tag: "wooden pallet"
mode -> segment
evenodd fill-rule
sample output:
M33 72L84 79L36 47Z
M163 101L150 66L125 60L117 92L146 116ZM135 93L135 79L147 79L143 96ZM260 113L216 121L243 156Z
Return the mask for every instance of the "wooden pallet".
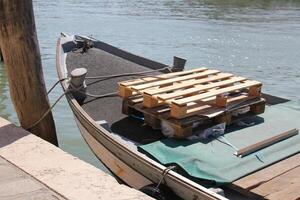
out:
M250 99L241 103L237 106L228 109L224 107L216 108L213 106L209 106L205 105L197 109L199 110L197 114L191 115L184 118L176 119L171 116L171 108L166 105L161 105L157 107L151 108L145 108L143 105L143 98L142 95L132 96L128 98L123 100L122 113L128 115L139 115L144 116L145 123L150 126L154 129L162 129L162 122L174 131L174 137L179 138L184 138L189 136L198 131L200 131L215 124L221 123L226 122L224 123L230 124L236 120L253 115L257 115L263 113L265 108L265 100L261 98ZM246 113L242 112L246 111ZM244 114L237 114L242 113Z
M260 96L262 83L228 73L224 73L217 70L210 70L206 68L198 68L191 70L166 74L121 82L119 84L119 94L123 99L123 110L126 114L128 107L137 110L145 115L145 119L152 127L156 127L155 123L150 123L149 118L157 122L161 120L167 120L180 127L190 127L190 121L198 121L215 118L214 120L224 121L231 121L226 118L232 118L232 114L237 110L248 106L253 114L258 114L264 111L265 102ZM188 126L184 122L189 121ZM189 120L195 118L198 120ZM201 120L199 118L201 115Z

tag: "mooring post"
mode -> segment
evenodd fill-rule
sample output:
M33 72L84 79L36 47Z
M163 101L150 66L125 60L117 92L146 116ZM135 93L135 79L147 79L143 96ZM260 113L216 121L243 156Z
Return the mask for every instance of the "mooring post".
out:
M0 0L0 48L2 51L6 72L8 77L10 92L15 109L22 127L27 128L29 127L42 117L43 114L50 108L44 81L40 54L37 37L33 9L32 0L8 0L10 1ZM58 145L52 113L51 112L39 123L30 129L29 131L55 145Z

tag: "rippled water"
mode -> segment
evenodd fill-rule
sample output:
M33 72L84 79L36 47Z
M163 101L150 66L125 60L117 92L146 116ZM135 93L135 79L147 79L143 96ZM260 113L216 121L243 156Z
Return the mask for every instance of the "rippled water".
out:
M264 85L263 91L289 98L295 101L296 107L300 107L300 1L276 0L261 1L219 0L206 0L200 1L187 0L183 1L167 0L156 0L152 1L144 0L90 0L86 1L78 0L35 0L34 5L37 28L42 56L45 77L48 89L57 79L55 64L55 45L60 32L74 33L94 36L96 38L135 53L164 63L171 64L173 55L187 58L187 67L206 66L239 74L262 81ZM83 141L78 130L66 101L62 100L53 111L56 123L60 146L65 150L97 166L101 166ZM17 122L9 97L7 83L2 64L0 64L0 108L1 116ZM62 90L58 87L49 97L52 102L61 94Z

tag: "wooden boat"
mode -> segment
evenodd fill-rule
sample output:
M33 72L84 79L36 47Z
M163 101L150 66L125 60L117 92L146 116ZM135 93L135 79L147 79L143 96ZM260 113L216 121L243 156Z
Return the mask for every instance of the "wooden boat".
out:
M161 164L155 160L138 151L136 143L145 143L161 139L162 135L156 132L155 134L139 134L149 131L149 128L142 126L136 122L124 118L125 116L120 112L122 101L120 97L100 98L88 98L83 104L78 102L71 93L66 93L66 97L74 115L77 124L84 139L94 153L105 166L117 177L123 182L132 187L146 192L154 188L156 184L162 183L179 198L186 199L247 199L252 197L256 198L261 195L251 191L259 181L265 181L256 177L257 182L252 180L252 185L248 185L243 188L243 184L238 185L244 180L249 183L248 176L238 181L231 188L223 188L225 192L225 197L207 188L185 176L176 172ZM137 56L92 38L80 36L62 34L57 43L57 69L59 80L60 78L63 90L67 91L69 87L69 82L63 79L68 77L72 70L81 67L87 68L89 74L97 76L142 71L167 67L168 66L139 56ZM257 173L263 173L267 175L260 177L270 180L286 171L297 168L299 159L299 153L266 169L261 170ZM128 77L120 77L113 80L110 79L105 81L91 80L88 83L88 93L101 94L117 91L117 82L128 79ZM287 100L269 95L263 94L268 104L275 104L285 102ZM266 172L279 166L284 166L285 169L277 170L279 172ZM245 195L241 193L250 194Z

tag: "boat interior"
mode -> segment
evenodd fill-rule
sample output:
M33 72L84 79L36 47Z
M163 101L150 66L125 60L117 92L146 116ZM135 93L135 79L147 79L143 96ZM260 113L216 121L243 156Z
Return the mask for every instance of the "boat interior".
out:
M94 42L95 47L82 54L82 48L74 49L68 53L67 58L68 73L77 68L86 68L88 71L87 76L101 76L128 73L133 73L147 71L150 69L157 69L167 67L166 65L135 56L129 57L123 51L108 45L101 42ZM165 136L158 130L154 130L150 127L145 125L142 119L122 114L122 99L117 95L112 95L104 98L96 98L88 96L81 104L82 108L96 121L101 121L105 120L108 124L112 132L133 141L138 144L146 144L165 138ZM87 93L91 94L100 95L116 92L118 89L118 82L139 78L142 76L126 76L114 78L92 79L86 79ZM290 100L266 94L263 94L263 99L264 97L269 105L276 105L276 104L288 102ZM156 75L160 72L147 73L147 76Z
M139 75L132 75L130 76L123 76L112 78L86 79L87 90L87 94L91 94L80 103L82 107L89 115L93 119L109 131L117 138L136 148L142 145L150 145L158 141L165 141L166 137L160 130L154 130L144 122L143 117L139 115L129 116L122 114L122 98L114 94L101 98L93 97L93 95L102 95L116 92L118 88L118 82L142 77ZM87 68L87 77L102 76L129 73L134 73L167 67L167 65L146 59L129 53L99 41L93 41L92 46L87 49L84 48L84 43L79 42L75 45L66 43L63 47L65 52L68 52L66 60L68 73L77 68ZM272 106L289 102L289 100L262 93L262 97L266 99L267 109ZM177 172L205 186L209 185L210 188L213 182L203 179L194 177L179 167ZM224 187L221 185L214 186L224 188L227 198L229 194L229 199L241 199L237 194L230 196L231 193L235 193L233 187ZM246 129L238 125L232 125L229 130ZM263 119L258 116L251 119L258 123L263 123ZM160 160L140 150L138 151L158 161ZM146 75L151 76L158 74L162 72L154 72Z

